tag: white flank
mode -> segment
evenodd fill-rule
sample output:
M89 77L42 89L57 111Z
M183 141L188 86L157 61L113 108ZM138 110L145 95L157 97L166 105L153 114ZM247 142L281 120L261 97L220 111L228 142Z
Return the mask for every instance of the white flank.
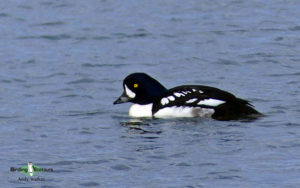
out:
M186 96L184 94L177 92L176 92L173 94L177 97Z
M175 97L174 96L170 96L167 98L171 101L175 101Z
M203 100L202 99L199 103L198 101L198 105L202 105L213 106L217 106L221 104L225 103L225 101L214 99L207 99Z
M214 112L214 110L212 109L205 109L196 107L178 107L172 106L174 107L167 107L160 110L154 114L154 117L159 118L174 118L191 117L211 117L211 116Z
M172 106L174 107L169 107L163 108L158 111L153 115L157 118L173 118L192 117L211 117L215 110L211 109L195 107L180 107ZM129 111L129 115L132 117L139 118L146 117L152 117L152 108L153 104L141 105L137 104L133 104L130 108Z
M125 87L125 91L128 97L133 98L135 98L136 94L130 90L127 86L126 84Z
M199 90L199 93L202 93L200 94L205 93L203 91Z
M169 102L168 98L162 98L161 100L161 104L164 105L169 103Z
M196 89L192 89L193 92L196 92Z
M162 118L179 117L194 117L193 112L193 108L189 107L167 107L165 108L164 108L155 113L154 116L158 118Z
M197 98L194 98L190 99L187 101L185 102L188 103L192 103L198 100Z
M129 111L129 115L133 117L139 117L137 118L144 117L152 117L152 104L142 105L137 104L133 104L130 108Z

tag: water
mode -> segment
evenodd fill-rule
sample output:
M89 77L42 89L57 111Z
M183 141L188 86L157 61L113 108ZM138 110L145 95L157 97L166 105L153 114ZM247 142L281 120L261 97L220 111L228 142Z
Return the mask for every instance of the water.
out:
M299 0L250 1L239 0L229 1L146 1L46 1L1 1L0 12L0 143L0 177L1 187L300 187L300 181L300 83L300 63L299 47L300 43ZM222 88L250 101L267 117L251 122L223 122L204 119L132 120L127 116L129 104L112 106L112 102L122 93L122 80L129 74L136 71L149 73L168 88L183 84L201 84ZM19 168L27 165L29 161L42 168L52 168L54 172L44 172L34 176L44 178L39 181L23 181L18 178L29 177L19 172L10 172L11 167Z

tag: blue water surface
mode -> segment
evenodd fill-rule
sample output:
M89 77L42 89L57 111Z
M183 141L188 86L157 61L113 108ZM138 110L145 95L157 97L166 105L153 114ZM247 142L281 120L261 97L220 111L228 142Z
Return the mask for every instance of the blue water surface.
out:
M170 0L158 1L142 0L136 1L106 0L40 1L0 1L0 177L1 187L187 187L300 187L300 21L300 0L275 0L271 1L247 0L194 0L188 1ZM225 122L206 119L150 119L138 120L128 117L129 104L112 106L113 101L122 93L122 80L132 72L147 72L169 88L184 84L197 84L214 86L226 90L252 102L266 117L253 121L233 121ZM29 161L42 168L52 168L54 172L42 172L32 177L40 177L40 181L24 181L20 178L29 177L20 172L11 172L9 168L26 166Z

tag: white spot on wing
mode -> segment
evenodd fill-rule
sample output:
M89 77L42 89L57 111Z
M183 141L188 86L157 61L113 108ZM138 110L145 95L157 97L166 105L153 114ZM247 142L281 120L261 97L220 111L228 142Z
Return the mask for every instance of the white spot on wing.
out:
M196 92L196 89L192 89L193 92Z
M173 94L177 97L186 96L182 93L176 92Z
M215 99L206 99L204 100L200 100L202 101L198 102L198 105L202 105L213 106L217 106L226 102L221 100Z
M194 98L190 99L187 101L185 102L188 103L192 103L198 100L197 98Z
M187 94L191 93L191 91L182 91L182 93L186 95Z
M130 90L127 86L126 84L125 87L125 92L127 96L131 98L135 98L136 94Z
M171 101L174 101L175 99L175 97L174 96L170 96L167 98Z
M161 100L161 104L164 105L169 103L169 102L168 98L162 98Z

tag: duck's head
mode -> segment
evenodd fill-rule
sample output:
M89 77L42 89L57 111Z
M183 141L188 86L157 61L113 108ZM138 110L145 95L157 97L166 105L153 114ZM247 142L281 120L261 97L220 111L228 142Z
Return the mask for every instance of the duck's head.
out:
M129 75L124 79L123 84L124 93L112 104L117 104L121 103L130 102L140 104L147 104L151 103L158 97L163 94L166 90L166 88L162 85L159 82L148 75L144 73L134 73Z

